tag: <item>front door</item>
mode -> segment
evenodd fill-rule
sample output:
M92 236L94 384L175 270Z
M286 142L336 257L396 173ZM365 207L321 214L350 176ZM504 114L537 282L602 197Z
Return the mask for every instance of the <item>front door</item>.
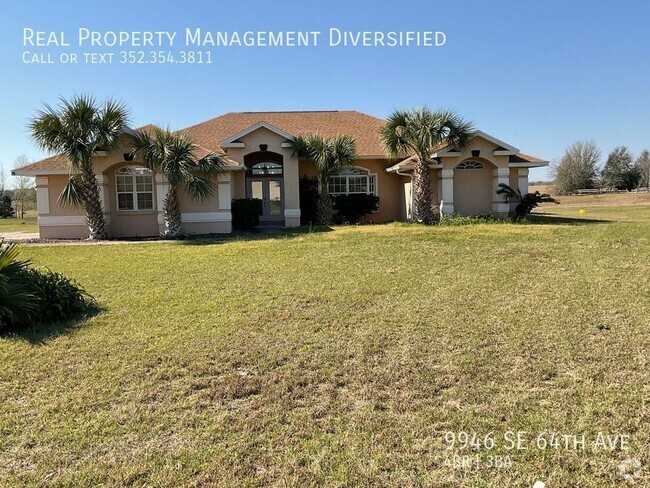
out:
M248 179L248 194L249 198L254 198L262 200L263 204L262 212L260 215L260 222L275 222L284 220L283 209L284 205L283 200L282 178L266 178L254 178Z

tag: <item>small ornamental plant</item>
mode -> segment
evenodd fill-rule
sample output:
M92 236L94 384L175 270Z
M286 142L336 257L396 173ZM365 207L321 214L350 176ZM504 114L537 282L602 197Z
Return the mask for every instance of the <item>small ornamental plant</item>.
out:
M30 261L18 259L19 249L16 244L0 242L0 333L11 332L30 327L76 318L96 308L95 300L78 284L74 280L45 268L32 268Z

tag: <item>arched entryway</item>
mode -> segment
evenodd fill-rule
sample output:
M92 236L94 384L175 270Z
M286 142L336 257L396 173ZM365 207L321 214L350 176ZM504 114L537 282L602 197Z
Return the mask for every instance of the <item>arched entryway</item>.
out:
M493 191L493 170L495 166L487 160L480 158L473 158L462 161L454 169L453 177L454 183L454 212L463 215L484 215L492 213Z
M247 168L246 181L246 194L248 198L254 198L262 200L262 211L260 218L260 223L278 223L284 220L284 168L282 155L271 151L258 151L244 155L244 162Z

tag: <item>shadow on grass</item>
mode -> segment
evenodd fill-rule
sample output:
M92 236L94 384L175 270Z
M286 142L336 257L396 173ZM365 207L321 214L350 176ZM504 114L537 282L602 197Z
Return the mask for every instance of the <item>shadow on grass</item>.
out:
M329 232L333 231L332 227L324 226L303 226L294 228L268 227L255 228L248 232L235 231L231 234L221 234L199 235L189 236L177 241L180 245L208 245L232 242L237 241L253 241L282 238L291 238L309 234Z
M611 223L614 221L601 219L594 219L578 217L566 217L551 213L547 213L543 214L532 214L527 217L524 223L543 225L579 225L600 224Z
M0 334L0 338L17 338L28 342L33 345L45 345L50 341L62 335L74 333L87 320L106 310L94 304L84 312L70 319L46 324L40 324L30 327L17 330L11 330Z

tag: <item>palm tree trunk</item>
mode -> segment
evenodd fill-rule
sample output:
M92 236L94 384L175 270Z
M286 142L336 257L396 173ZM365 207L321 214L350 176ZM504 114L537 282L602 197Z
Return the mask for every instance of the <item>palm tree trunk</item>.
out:
M108 238L108 234L106 222L102 205L97 180L91 164L84 165L81 172L82 180L84 205L86 213L86 221L89 231L89 240L102 240Z
M182 223L182 217L180 203L176 187L170 184L163 203L163 219L165 227L163 234L164 237L169 238L178 238L183 234Z
M318 206L317 210L318 216L318 220L324 225L328 226L332 224L333 220L333 204L331 196L328 190L325 185L321 184L321 187L318 198Z
M426 224L432 224L434 221L434 213L432 207L431 184L431 171L427 162L420 156L414 167L413 190L413 201L414 207L413 211L414 221Z

